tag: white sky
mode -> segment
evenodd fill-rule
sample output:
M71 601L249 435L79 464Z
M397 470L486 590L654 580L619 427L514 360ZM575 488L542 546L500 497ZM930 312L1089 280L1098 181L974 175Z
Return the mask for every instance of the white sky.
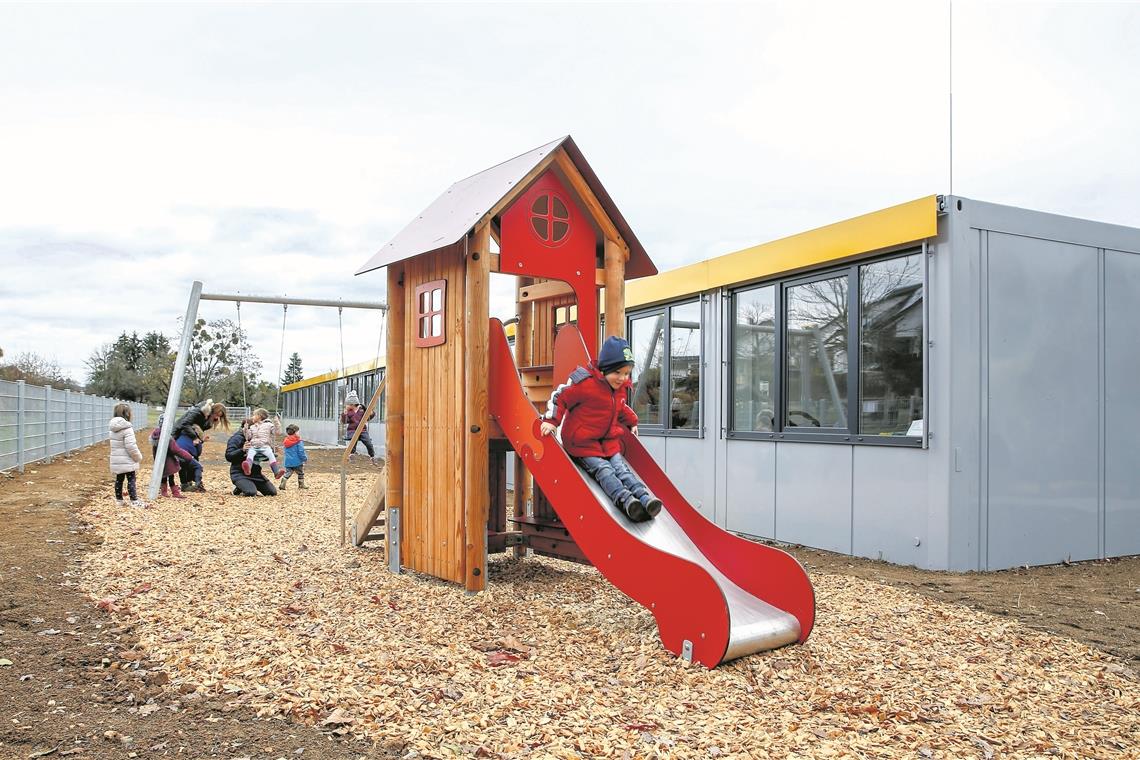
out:
M898 4L638 5L0 5L0 345L9 357L28 350L56 359L75 379L85 380L84 358L123 331L174 333L194 278L213 291L384 300L382 273L353 277L353 272L452 182L567 133L572 134L660 269L667 269L932 193L949 192L947 2ZM953 4L954 193L970 197L1140 227L1140 4L957 3ZM299 351L308 375L340 366L335 310L291 307L285 352ZM250 305L242 312L269 379L277 374L281 307ZM347 364L374 357L379 335L376 313L345 311ZM233 317L232 304L203 303L204 318Z

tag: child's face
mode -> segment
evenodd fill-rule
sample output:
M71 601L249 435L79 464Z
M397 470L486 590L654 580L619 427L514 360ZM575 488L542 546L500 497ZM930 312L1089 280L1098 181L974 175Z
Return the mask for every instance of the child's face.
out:
M618 390L631 378L632 366L626 365L614 371L605 373L604 377L613 390Z
M267 417L266 415L258 413L254 413L254 419L258 422L264 421Z

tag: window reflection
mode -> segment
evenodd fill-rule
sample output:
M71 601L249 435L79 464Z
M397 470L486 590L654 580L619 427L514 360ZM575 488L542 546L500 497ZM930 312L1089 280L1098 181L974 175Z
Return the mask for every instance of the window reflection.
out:
M664 346L664 314L657 314L630 320L630 341L635 360L632 376L634 387L632 407L640 419L641 424L658 425L662 423L661 416L660 393Z
M694 302L670 308L670 426L674 429L685 429L696 430L699 424L701 339L700 318L700 302Z
M775 290L772 285L738 293L734 296L733 361L734 404L732 425L734 430L767 432L774 430L776 402Z
M860 389L859 394L860 432L870 435L921 435L923 414L923 345L923 298L921 253L860 266Z
M785 334L787 365L787 407L784 419L785 427L846 428L848 352L848 277L844 275L789 287L786 291L786 320Z

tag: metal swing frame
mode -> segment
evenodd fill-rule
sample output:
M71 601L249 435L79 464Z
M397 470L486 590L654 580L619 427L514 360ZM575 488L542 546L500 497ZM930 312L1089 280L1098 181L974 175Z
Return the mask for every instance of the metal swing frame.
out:
M383 302L294 298L279 296L264 296L237 294L211 293L202 292L203 285L202 281L193 281L184 321L181 339L168 393L148 494L148 500L152 501L157 498L164 469L157 464L165 461L175 420L178 401L181 395L194 326L197 319L199 302L204 300L237 302L240 310L240 303L268 303L286 306L295 305L337 308L341 310L346 308L388 311L388 305Z

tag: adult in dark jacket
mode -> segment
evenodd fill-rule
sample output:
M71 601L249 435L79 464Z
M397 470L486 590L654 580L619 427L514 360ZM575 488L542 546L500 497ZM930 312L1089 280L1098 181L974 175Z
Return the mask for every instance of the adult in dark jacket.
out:
M230 478L234 485L234 495L253 497L259 494L266 496L277 496L277 489L273 482L268 479L263 475L259 464L253 464L249 476L244 473L241 465L246 460L247 446L247 440L243 430L238 430L228 440L225 455L226 460L230 462Z
M194 454L195 461L200 461L204 443L209 437L204 435L201 439L197 439L195 425L203 431L219 428L229 431L230 427L226 407L220 403L214 403L210 398L203 403L192 407L175 423L171 437L184 449ZM191 491L205 491L200 466L196 471L193 463L183 462L179 472L179 478L182 490Z

